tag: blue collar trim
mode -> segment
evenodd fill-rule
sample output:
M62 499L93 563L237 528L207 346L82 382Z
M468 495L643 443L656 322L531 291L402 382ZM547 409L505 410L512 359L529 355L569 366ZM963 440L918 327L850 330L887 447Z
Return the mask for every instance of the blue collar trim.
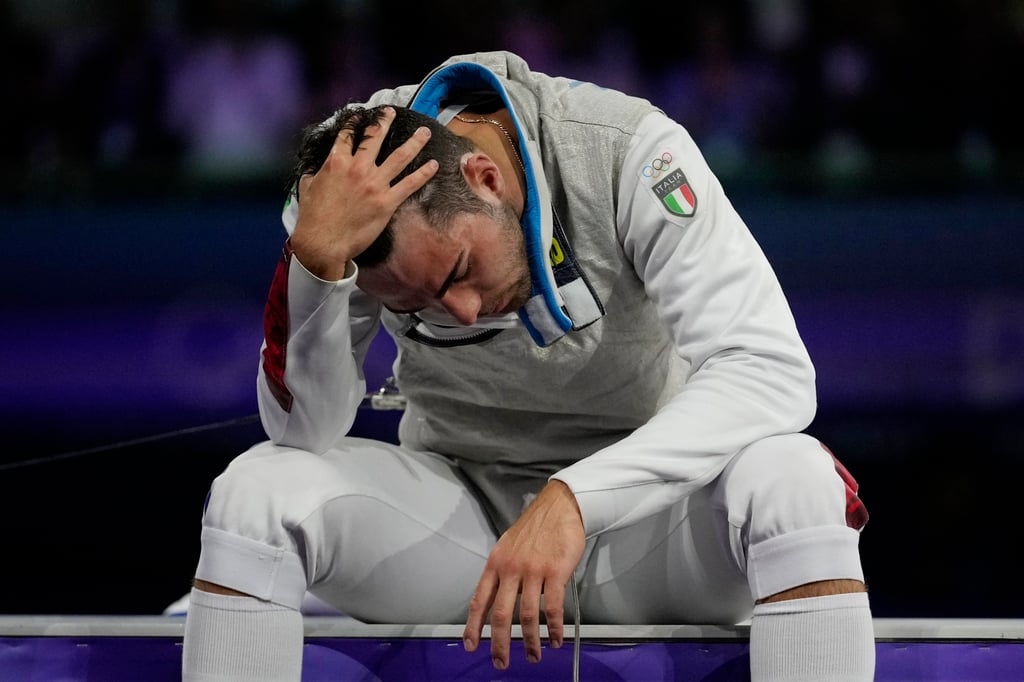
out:
M440 68L426 78L419 88L409 106L412 110L436 118L442 109L441 102L453 90L490 90L501 98L511 115L526 171L526 193L524 211L521 221L527 251L532 283L531 299L542 298L549 320L530 320L531 314L536 317L539 311L537 305L529 305L520 310L519 315L537 344L543 347L575 327L573 321L559 305L549 264L549 245L543 237L543 223L542 208L550 211L550 207L542 206L536 178L534 162L513 106L501 80L491 71L482 65L469 62L458 62Z

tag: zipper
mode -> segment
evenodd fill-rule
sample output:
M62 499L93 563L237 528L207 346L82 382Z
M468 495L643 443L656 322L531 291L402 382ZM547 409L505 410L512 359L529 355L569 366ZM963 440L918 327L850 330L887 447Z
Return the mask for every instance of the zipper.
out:
M397 331L398 335L430 347L441 348L448 348L476 344L489 340L501 332L502 328L475 329L463 334L452 336L438 337L422 332L417 327L424 322L414 315L408 315L408 321L405 326Z

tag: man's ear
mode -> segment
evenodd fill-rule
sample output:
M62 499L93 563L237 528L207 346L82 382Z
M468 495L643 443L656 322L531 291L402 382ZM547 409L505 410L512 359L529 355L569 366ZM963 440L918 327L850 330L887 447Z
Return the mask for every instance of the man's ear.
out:
M462 171L469 185L474 192L485 199L491 194L501 200L505 199L506 187L505 180L495 162L487 155L481 152L472 152L464 156L462 160Z

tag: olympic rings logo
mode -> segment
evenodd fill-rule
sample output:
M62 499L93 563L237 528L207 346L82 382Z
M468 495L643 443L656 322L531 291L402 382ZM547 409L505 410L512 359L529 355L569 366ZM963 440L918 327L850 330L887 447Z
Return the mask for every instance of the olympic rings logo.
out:
M673 158L671 153L667 151L662 153L660 157L656 158L642 169L642 175L646 178L657 178L663 172L669 171Z

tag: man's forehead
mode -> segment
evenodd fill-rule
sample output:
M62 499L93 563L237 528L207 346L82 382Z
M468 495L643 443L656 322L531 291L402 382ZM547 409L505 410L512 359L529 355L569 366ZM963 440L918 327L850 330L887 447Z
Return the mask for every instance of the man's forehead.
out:
M392 222L393 233L391 254L384 264L387 270L400 274L400 270L405 270L410 268L421 269L424 264L420 262L426 254L436 258L455 248L449 235L443 230L431 226L422 215L415 214L401 219L397 218Z
M391 253L385 261L377 265L360 269L358 283L364 290L381 299L391 308L422 308L425 300L430 298L443 287L458 256L457 246L430 228L396 231Z
M407 294L416 287L416 282L424 279L424 266L414 263L405 264L405 259L400 258L394 251L384 263L369 267L359 268L358 283L362 286L372 288L374 295L396 297Z

